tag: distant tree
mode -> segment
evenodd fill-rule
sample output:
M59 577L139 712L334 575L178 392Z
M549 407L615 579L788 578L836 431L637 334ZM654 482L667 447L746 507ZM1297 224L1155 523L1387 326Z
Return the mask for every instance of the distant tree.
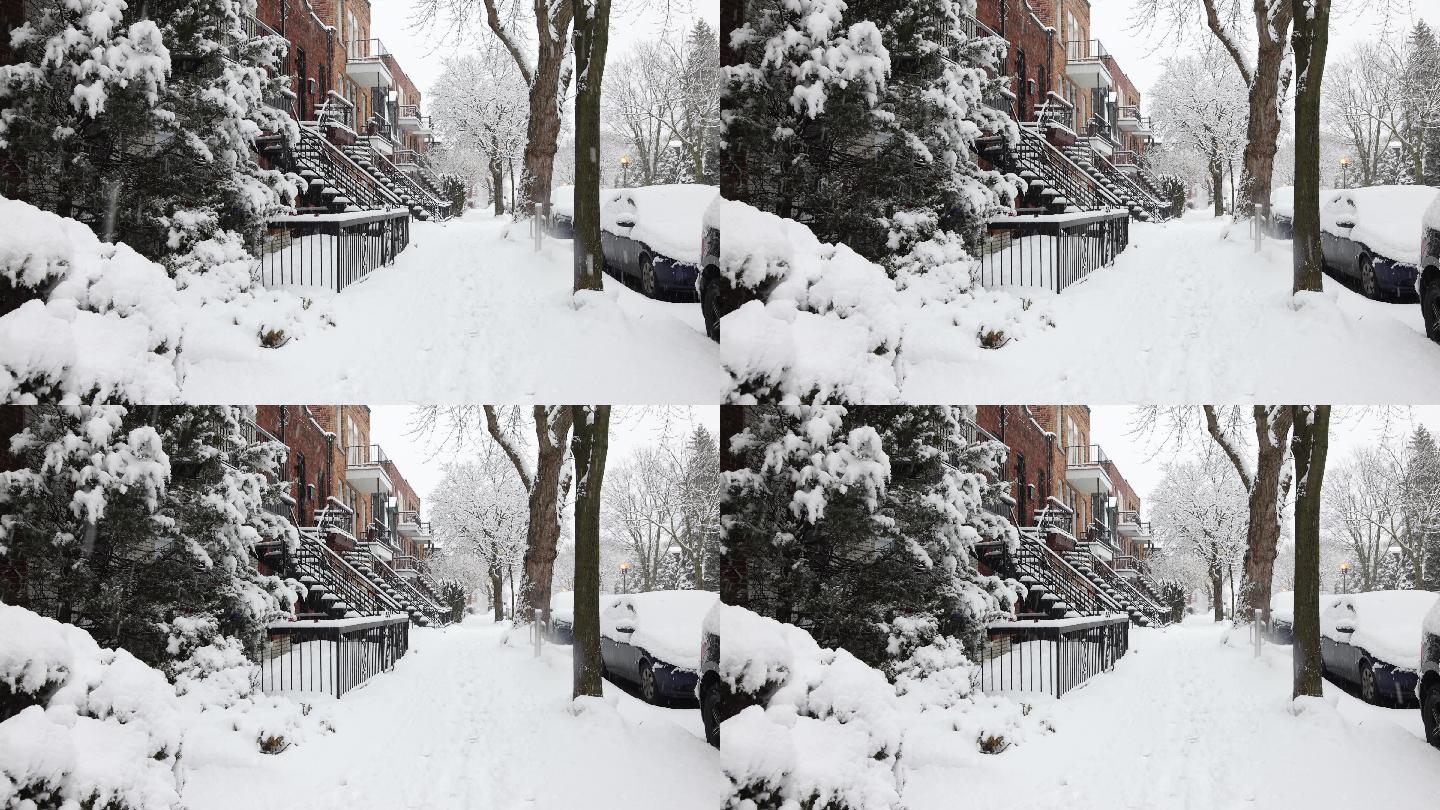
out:
M525 554L528 511L526 493L512 466L501 456L497 448L491 447L476 459L447 465L440 481L430 496L430 517L444 550L435 563L443 578L463 582L473 589L484 581L490 594L494 621L504 620L503 597L507 575ZM510 587L515 590L517 584L511 580Z
M1179 622L1183 620L1188 602L1189 588L1180 582L1167 580L1159 583L1160 587L1160 595L1169 613L1169 621L1174 622Z
M1223 620L1225 605L1225 579L1244 556L1248 508L1246 492L1232 468L1212 449L1198 459L1165 465L1161 481L1149 498L1151 516L1157 537L1164 541L1168 553L1186 555L1195 560L1203 571L1209 588L1215 622Z
M1374 590L1407 590L1415 588L1415 583L1412 578L1413 564L1400 549L1390 549L1384 554L1378 566L1374 583Z
M1382 154L1375 169L1374 185L1410 185L1415 183L1415 178L1413 172L1413 164L1401 152L1399 148L1385 150Z
M1164 71L1150 92L1150 105L1157 132L1173 145L1185 148L1198 155L1206 168L1216 217L1224 214L1223 188L1226 171L1245 149L1247 103L1245 85L1231 61L1212 49L1195 55L1167 60Z
M524 80L511 60L496 43L448 60L430 95L436 130L443 134L449 150L463 150L477 153L482 157L491 188L494 213L498 216L504 213L504 189L507 170L525 151L527 124L527 88Z

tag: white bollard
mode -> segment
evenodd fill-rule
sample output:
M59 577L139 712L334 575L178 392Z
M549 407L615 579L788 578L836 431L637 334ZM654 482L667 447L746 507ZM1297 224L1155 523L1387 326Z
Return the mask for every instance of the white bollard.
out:
M538 658L541 654L543 625L542 627L543 614L540 609L534 609L533 631L534 647L534 657Z
M1254 629L1254 655L1256 658L1260 657L1263 641L1263 632L1264 628L1262 622L1262 610L1255 608L1253 625Z

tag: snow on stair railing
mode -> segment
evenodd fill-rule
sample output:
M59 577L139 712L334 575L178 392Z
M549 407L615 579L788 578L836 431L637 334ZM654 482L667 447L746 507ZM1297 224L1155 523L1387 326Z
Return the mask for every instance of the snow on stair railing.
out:
M980 688L982 692L1042 692L1060 698L1101 672L1108 671L1129 651L1129 618L1124 616L1104 616L1063 619L1004 621L992 623L986 627L987 637L980 664Z
M268 693L302 691L327 693L339 698L381 672L387 671L409 651L409 619L403 615L332 620L274 622L267 629L267 638L259 668L261 690Z

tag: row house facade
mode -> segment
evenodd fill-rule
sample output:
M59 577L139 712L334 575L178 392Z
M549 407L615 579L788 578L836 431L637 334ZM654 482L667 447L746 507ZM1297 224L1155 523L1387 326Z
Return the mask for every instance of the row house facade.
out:
M1018 612L1022 618L1060 618L1123 613L1139 626L1163 623L1165 612L1157 584L1146 574L1145 559L1152 542L1149 523L1144 520L1141 501L1113 461L1090 437L1090 409L1086 406L1012 405L978 407L973 430L976 436L993 438L1008 448L1003 474L1009 485L1009 496L1002 509L1021 532L1018 549L981 548L981 562L990 572L1013 578L1027 586L1028 593Z
M300 581L309 591L297 610L297 619L337 619L404 614L420 627L445 622L449 617L437 583L425 572L424 563L434 546L429 522L422 517L421 501L396 464L370 436L370 412L368 406L340 405L257 406L253 428L254 438L279 441L288 447L286 466L280 477L289 484L284 503L275 506L298 527L300 539L299 547L261 549L260 561L268 570Z
M257 146L269 164L299 174L310 183L297 207L299 214L359 214L372 211L405 211L418 220L452 216L438 177L425 159L433 140L429 117L422 114L422 96L391 51L371 30L371 0L258 0L255 16L248 24L250 35L277 35L287 40L288 48L281 70L288 79L288 92L271 103L286 109L300 124L301 141L293 147L274 135L261 138Z
M1146 221L1162 217L1164 205L1158 182L1146 167L1145 154L1153 138L1148 117L1143 114L1141 95L1104 44L1093 36L1090 26L1090 0L978 0L974 19L963 21L967 33L1002 37L1009 44L1001 72L1009 79L1009 92L990 103L1004 108L1020 125L1020 144L1011 145L998 138L981 143L981 156L994 167L1018 174L1030 184L1019 205L1021 213L1050 214L1125 208L1134 219Z

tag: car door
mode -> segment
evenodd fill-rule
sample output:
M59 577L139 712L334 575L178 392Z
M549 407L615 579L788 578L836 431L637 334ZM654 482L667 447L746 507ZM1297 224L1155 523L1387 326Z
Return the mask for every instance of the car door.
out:
M635 223L634 203L628 194L618 193L602 209L602 225L609 238L602 238L602 246L606 262L621 279L638 274L638 261L631 237L631 232Z
M623 632L628 627L633 631L636 619L634 605L627 599L619 599L604 609L602 617L602 657L608 670L618 676L632 681L638 679L638 652L630 643L631 632Z
M1341 194L1332 198L1322 209L1321 218L1326 225L1321 232L1322 253L1326 263L1332 270L1348 275L1357 275L1358 245L1350 238L1357 216L1355 204L1349 195Z

